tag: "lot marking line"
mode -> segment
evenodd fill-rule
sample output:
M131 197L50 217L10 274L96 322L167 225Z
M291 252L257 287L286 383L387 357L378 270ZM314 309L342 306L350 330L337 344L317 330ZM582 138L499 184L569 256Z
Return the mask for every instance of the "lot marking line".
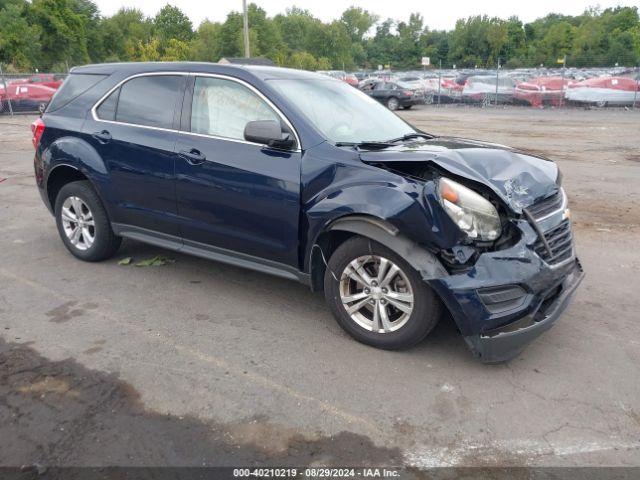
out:
M156 340L161 340L170 345L177 351L212 365L219 369L233 373L236 377L286 395L297 400L315 404L324 412L333 416L340 418L350 424L358 424L365 428L369 434L379 438L382 434L382 430L367 418L350 413L331 403L307 394L243 367L236 367L225 360L205 353L176 342L170 337L157 332L151 333L133 324L127 323L97 308L88 314L97 314L112 322L122 325L129 329L134 330L148 338ZM0 267L0 276L17 281L37 290L65 301L77 301L76 298L69 297L44 285Z
M458 445L435 448L426 446L404 453L406 464L418 468L427 468L465 466L477 465L478 459L482 459L483 464L499 466L510 460L523 465L539 465L539 461L546 457L562 457L614 451L628 451L640 449L640 442L629 442L608 440L599 442L576 439L566 442L542 442L526 439L515 439L511 440L490 442L479 444L463 441Z

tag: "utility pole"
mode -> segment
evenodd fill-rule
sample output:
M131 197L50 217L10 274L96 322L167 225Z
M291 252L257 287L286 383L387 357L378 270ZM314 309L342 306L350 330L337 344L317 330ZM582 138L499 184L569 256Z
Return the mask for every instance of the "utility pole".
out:
M499 74L501 66L500 63L500 59L498 57L497 65L496 76L496 80L495 101L495 105L497 108L498 104L499 84ZM488 103L489 107L490 105L490 100Z
M640 68L639 66L636 70L636 87L634 93L634 99L632 107L633 110L635 110L638 96L638 92L640 89Z
M246 0L243 0L243 19L244 41L244 54L245 58L250 58L249 32L248 20L247 5Z
M438 82L438 106L440 106L441 102L441 96L442 76L442 59L440 59L439 63Z
M563 67L561 81L561 95L559 103L559 108L562 108L564 103L565 88L566 66L567 55L565 54L563 58Z

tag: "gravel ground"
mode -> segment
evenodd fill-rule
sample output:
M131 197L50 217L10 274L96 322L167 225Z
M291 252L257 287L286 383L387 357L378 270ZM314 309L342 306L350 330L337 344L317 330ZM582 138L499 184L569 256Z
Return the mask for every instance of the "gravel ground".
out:
M443 320L425 342L408 352L384 352L355 343L341 331L324 305L322 297L295 283L126 241L116 258L99 264L81 263L66 252L34 184L28 116L0 117L0 465L286 465L402 465L419 467L463 465L640 465L640 335L638 286L640 222L640 112L567 110L424 108L401 113L407 120L430 132L483 139L529 149L556 159L563 171L573 213L579 254L588 274L571 307L557 324L511 363L486 367L474 360L451 323ZM117 260L129 256L143 260L161 254L176 260L162 267L121 266Z

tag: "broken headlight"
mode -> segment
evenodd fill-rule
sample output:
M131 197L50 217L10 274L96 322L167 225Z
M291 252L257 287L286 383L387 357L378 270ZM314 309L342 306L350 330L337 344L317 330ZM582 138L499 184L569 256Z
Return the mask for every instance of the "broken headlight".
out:
M500 218L496 209L488 200L472 190L460 184L445 178L441 178L438 183L439 195L444 209L454 222L470 239L486 241L496 240L501 235L501 225Z

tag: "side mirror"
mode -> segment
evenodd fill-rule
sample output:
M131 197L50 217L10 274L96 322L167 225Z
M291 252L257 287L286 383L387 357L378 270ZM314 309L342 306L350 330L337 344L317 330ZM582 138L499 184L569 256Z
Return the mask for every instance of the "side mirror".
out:
M282 132L281 126L279 122L272 120L260 120L258 121L251 121L246 124L244 131L244 138L248 141L267 145L274 148L281 149L289 149L293 147L295 143L291 134Z

